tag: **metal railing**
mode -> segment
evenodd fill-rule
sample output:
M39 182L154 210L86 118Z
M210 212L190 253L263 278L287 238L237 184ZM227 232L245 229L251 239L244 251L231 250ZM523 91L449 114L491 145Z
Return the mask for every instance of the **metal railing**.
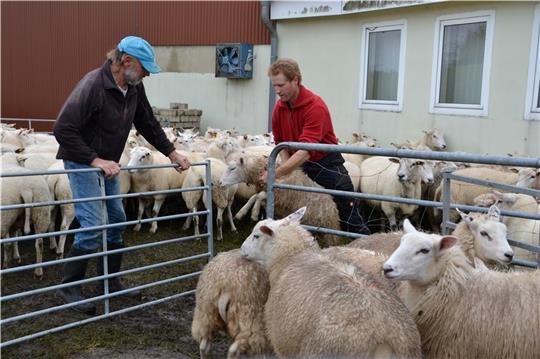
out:
M449 222L449 209L457 209L484 213L488 213L488 208L460 204L450 203L450 180L461 181L529 195L540 199L540 190L512 186L455 175L448 171L443 171L443 196L442 201L436 201L387 196L366 193L342 191L275 183L275 167L277 156L280 151L289 149L360 154L364 155L446 161L524 167L540 168L540 158L520 157L474 154L459 152L442 152L362 147L353 145L332 145L290 142L283 142L275 147L268 158L267 199L266 210L268 218L274 218L274 189L285 189L317 193L323 193L358 199L384 201L442 209L443 213L442 232L446 233L453 224ZM515 259L512 264L540 268L540 236L537 244L533 246L529 244L509 239L509 244L537 253L538 263ZM320 233L357 238L361 236L357 233L347 232L326 228L310 226L305 226L308 230ZM540 220L540 215L514 211L501 210L501 215L536 220Z
M1 245L56 236L63 234L71 234L90 231L102 231L102 251L76 257L65 258L0 270L0 276L40 268L48 267L69 262L99 257L103 257L103 274L77 281L40 288L7 295L0 296L0 303L19 299L60 289L98 281L104 281L104 294L75 302L24 313L0 320L0 327L6 324L40 316L58 311L85 303L103 301L104 313L84 320L74 322L16 338L0 343L0 348L37 338L45 335L125 313L194 293L196 290L190 290L129 307L114 311L110 310L109 299L134 291L160 286L199 276L200 271L185 274L129 288L112 293L109 290L109 279L162 267L213 257L214 253L212 218L212 205L207 210L128 221L112 224L107 224L106 215L102 220L103 225L77 229L34 234L0 239ZM206 214L207 222L207 232L196 235L163 240L112 250L107 250L106 229L131 225L191 217ZM207 237L207 252L121 271L109 274L107 256L123 253L188 241ZM212 187L210 161L192 163L192 166L205 166L206 172L205 185L196 187L134 193L106 196L104 185L101 185L101 196L69 200L41 202L37 203L4 205L0 206L0 212L9 210L94 201L101 201L104 205L106 200L116 198L138 198L161 194L169 194L193 191L206 190L207 203L212 203ZM77 172L100 172L100 169L90 169L46 171L37 172L18 172L0 173L0 178L62 174ZM122 167L121 170L171 168L178 165L164 165Z

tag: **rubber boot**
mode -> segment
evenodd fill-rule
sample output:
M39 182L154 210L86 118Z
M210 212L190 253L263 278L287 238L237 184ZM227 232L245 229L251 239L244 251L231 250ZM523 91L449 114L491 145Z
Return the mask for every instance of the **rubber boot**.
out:
M64 264L64 272L62 282L62 284L78 281L84 279L88 262L88 258L83 260L68 262ZM58 289L56 293L66 304L88 299L82 295L82 289L80 285L79 285ZM96 307L94 303L90 302L88 303L82 303L70 308L76 311L91 315L95 315L96 311ZM73 245L66 257L75 257L92 253L94 251L87 251L75 248Z
M109 274L116 273L120 271L122 260L122 252L117 254L108 254L108 270ZM108 278L109 290L110 294L111 293L127 289L122 283L119 277ZM124 294L124 296L133 299L141 300L141 290L136 290ZM99 276L103 275L103 258L99 256L97 264L97 272ZM118 244L108 243L108 250L113 250L117 249L124 248L123 244ZM104 281L99 281L97 285L97 290L100 294L104 293Z

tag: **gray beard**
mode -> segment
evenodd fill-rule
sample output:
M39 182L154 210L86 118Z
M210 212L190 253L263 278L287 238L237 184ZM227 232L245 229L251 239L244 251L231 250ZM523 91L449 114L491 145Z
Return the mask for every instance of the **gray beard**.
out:
M132 85L130 86L135 86L141 83L142 82L142 78L137 76L134 71L130 69L126 69L124 72L124 78L127 84Z

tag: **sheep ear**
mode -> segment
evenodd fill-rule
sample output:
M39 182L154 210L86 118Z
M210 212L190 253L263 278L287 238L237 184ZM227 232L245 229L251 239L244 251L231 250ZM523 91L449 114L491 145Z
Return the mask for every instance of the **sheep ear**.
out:
M389 158L389 162L390 161L394 163L399 163L400 160L397 158Z
M304 215L306 211L306 207L305 206L299 209L295 212L286 217L285 220L290 223L299 224Z
M468 215L459 209L457 207L456 210L462 219L465 219L467 216Z
M265 225L264 225L259 228L262 233L269 236L273 236L274 233L272 229Z
M439 251L443 251L450 248L456 244L458 239L454 236L443 236L440 241L439 246Z
M495 205L492 205L489 209L488 213L488 217L496 221L499 221L500 219L500 212L499 208Z
M417 232L417 231L414 226L410 223L409 219L406 218L403 223L403 229L405 233L410 233Z
M515 167L510 167L509 170L514 173L519 173L519 169Z

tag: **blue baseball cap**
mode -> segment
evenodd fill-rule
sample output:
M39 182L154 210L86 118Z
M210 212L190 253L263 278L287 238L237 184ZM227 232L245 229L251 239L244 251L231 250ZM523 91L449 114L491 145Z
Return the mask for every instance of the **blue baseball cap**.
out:
M123 38L118 45L118 49L121 51L138 59L146 71L150 73L159 73L162 69L155 63L155 53L151 45L147 41L140 37L134 36L128 36Z

